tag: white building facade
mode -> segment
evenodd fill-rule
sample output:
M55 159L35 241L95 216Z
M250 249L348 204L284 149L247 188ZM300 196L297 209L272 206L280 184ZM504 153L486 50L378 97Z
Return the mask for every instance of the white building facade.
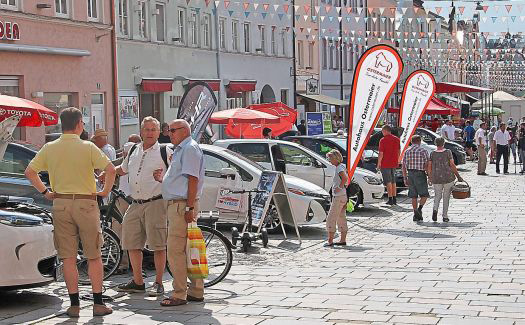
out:
M242 107L255 103L280 101L288 105L293 105L293 86L291 36L291 6L288 1L268 1L264 4L255 1L251 2L177 0L116 0L118 78L120 111L121 141L125 141L130 134L138 132L140 119L151 114L163 122L176 118L180 102L186 86L196 81L206 81L214 91L219 101L219 109Z

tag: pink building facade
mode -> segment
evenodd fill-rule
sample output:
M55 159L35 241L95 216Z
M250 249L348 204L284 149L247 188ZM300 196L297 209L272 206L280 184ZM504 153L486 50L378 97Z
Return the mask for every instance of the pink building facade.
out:
M64 107L75 106L82 110L87 130L91 135L96 128L105 128L110 134L109 141L115 144L118 138L114 99L115 87L113 16L113 7L111 1L100 0L1 0L0 5L0 93L26 98L39 103L59 113ZM17 128L15 138L40 146L44 144L47 136L48 140L54 137L50 134L61 132L60 125L47 127L31 128Z

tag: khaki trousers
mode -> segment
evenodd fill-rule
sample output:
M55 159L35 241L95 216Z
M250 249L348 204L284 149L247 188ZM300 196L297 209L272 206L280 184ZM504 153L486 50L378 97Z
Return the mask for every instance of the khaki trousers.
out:
M336 233L336 225L339 232L347 232L348 228L346 216L346 208L348 200L346 195L339 196L333 196L329 212L327 217L326 224L327 232L332 233Z
M188 295L198 298L202 298L204 294L204 281L201 279L192 279L188 290L187 281L187 259L186 255L187 233L188 224L184 218L186 202L182 200L168 203L167 214L168 212L168 228L167 251L167 256L170 269L173 275L173 298L177 298L186 300ZM198 211L198 204L196 202L194 211Z
M480 173L484 173L486 169L487 161L487 154L485 150L485 146L484 145L480 145L478 148L477 153L478 151L478 174Z
M118 198L116 202L116 207L119 211L122 216L124 216L127 209L128 209L129 205L124 199L120 198ZM127 250L123 250L123 254L119 267L119 269L123 269L125 270L129 269L129 259L128 252ZM112 220L112 227L111 225L112 230L116 233L122 244L122 224L116 221L117 220Z

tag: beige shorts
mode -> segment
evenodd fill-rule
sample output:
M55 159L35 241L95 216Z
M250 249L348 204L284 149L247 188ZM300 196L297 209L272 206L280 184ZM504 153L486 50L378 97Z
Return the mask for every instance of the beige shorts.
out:
M101 256L101 248L103 243L103 239L100 221L100 213L97 201L82 199L55 199L53 202L53 210L52 210L54 230L54 244L60 258L69 258L76 257L78 253L79 239L82 243L83 255L88 259L95 259Z
M126 250L131 250L142 249L147 245L149 249L156 251L166 249L167 237L167 205L166 201L159 199L154 201L142 204L134 203L128 208L124 217L122 232L122 247Z

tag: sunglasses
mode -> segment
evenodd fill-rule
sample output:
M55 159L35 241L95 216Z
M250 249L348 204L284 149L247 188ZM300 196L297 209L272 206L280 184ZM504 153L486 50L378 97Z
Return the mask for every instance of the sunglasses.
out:
M180 129L184 129L184 127L179 127L177 128L171 128L169 129L170 133L174 133L178 130Z

